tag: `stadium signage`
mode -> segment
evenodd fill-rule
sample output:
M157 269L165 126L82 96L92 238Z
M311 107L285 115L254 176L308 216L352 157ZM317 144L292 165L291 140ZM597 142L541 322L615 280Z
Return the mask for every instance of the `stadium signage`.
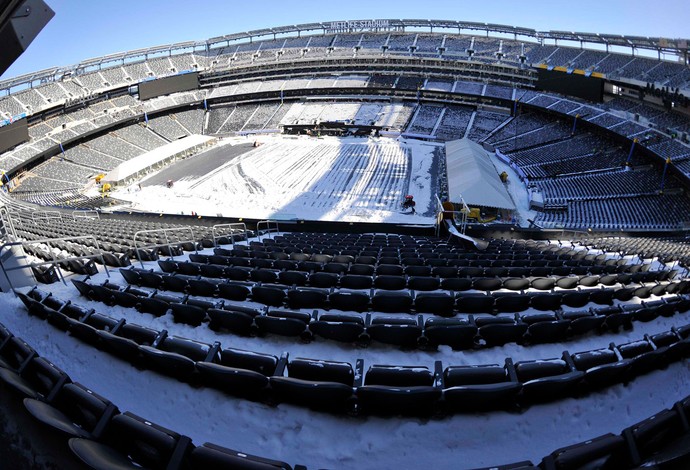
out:
M666 86L662 87L658 87L653 83L647 83L646 87L643 91L643 95L651 95L661 99L665 102L670 102L683 107L687 107L690 103L690 99L681 93L679 88L673 89Z
M390 28L389 20L345 20L343 21L333 21L325 30L330 33L370 30L386 30Z

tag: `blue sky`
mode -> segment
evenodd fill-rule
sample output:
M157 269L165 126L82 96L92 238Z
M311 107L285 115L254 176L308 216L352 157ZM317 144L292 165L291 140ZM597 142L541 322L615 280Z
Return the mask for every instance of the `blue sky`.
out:
M658 3L645 0L579 0L575 1L547 0L423 0L412 1L404 0L325 0L321 1L231 0L45 0L57 14L26 51L1 78L7 78L55 66L75 64L85 59L138 48L190 40L201 40L226 34L276 26L331 20L409 18L462 20L506 24L544 30L561 30L671 37L690 37L690 28L687 21L687 0L666 0Z

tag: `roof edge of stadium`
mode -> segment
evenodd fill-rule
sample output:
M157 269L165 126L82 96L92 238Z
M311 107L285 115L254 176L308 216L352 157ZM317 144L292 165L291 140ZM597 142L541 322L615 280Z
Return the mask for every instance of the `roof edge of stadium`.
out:
M674 54L680 56L687 55L690 39L617 35L613 34L558 31L540 31L529 28L489 23L447 20L409 19L369 19L367 20L342 20L273 27L215 37L199 41L188 41L121 52L84 60L78 64L70 66L58 66L0 81L0 90L8 90L21 85L37 81L46 82L53 81L71 73L104 63L120 60L124 62L128 59L181 50L208 50L215 45L248 39L258 38L313 31L319 31L323 33L404 31L408 28L428 28L431 33L436 29L457 29L457 34L461 34L463 30L482 31L488 33L512 34L516 37L530 37L541 43L545 40L564 41L572 41L637 49L643 49Z

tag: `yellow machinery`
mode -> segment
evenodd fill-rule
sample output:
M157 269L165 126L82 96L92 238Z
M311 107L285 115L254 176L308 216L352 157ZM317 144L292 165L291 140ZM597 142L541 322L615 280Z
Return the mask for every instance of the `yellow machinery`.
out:
M97 175L96 174L95 181L96 183L100 183L100 182L105 176L106 175L102 173Z
M496 216L482 216L480 208L476 207L468 207L469 211L467 214L467 218L470 219L475 220L480 223L488 223L496 220ZM461 212L465 213L467 211L463 208Z
M111 190L111 188L112 188L110 183L104 183L101 187L101 191L104 193Z

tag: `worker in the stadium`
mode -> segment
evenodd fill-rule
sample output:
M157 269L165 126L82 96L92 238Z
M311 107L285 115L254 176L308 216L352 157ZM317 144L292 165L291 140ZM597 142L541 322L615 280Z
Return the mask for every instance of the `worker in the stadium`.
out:
M414 214L416 213L415 206L416 206L416 202L414 200L412 195L406 195L404 200L402 204L403 209L407 209L411 208L411 213Z

